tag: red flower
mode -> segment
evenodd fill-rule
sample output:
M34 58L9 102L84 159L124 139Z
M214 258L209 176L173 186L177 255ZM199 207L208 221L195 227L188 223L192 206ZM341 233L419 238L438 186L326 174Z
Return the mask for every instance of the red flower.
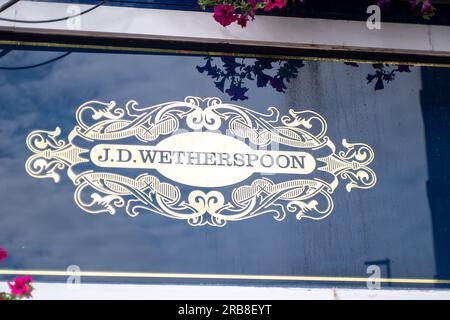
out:
M7 251L6 251L2 248L0 246L0 262L8 257L8 255Z
M380 8L382 10L386 11L390 8L391 2L391 0L378 0L377 3L377 4Z
M229 25L237 20L237 15L233 14L235 9L232 5L223 4L225 5L215 5L214 8L214 14L213 16L215 20L223 26L225 27Z
M433 11L434 9L432 5L430 0L425 0L423 4L422 3L421 13L424 15L429 15L433 14Z
M32 280L30 276L26 276L22 277L18 277L14 278L14 282L12 285L9 281L7 283L11 291L11 294L15 296L27 295L31 294L31 289L29 285Z
M264 1L262 0L247 0L247 2L250 6L250 8L247 13L248 16L252 18L252 20L254 20L257 9L258 2L259 3Z
M247 23L249 20L247 15L241 14L240 14L237 19L237 23L243 28L246 27Z
M420 0L410 0L410 5L412 9L415 9L420 2Z
M285 0L266 0L265 2L265 6L264 10L267 11L269 11L277 7L280 9L284 7L286 5Z

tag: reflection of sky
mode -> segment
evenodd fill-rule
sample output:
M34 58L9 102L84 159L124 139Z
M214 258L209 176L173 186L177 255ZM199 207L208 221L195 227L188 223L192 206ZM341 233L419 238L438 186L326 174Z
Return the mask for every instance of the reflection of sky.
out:
M260 110L276 105L284 115L289 108L318 110L328 122L329 137L338 145L343 137L352 142L365 142L374 147L376 159L372 165L378 177L378 184L372 190L357 190L347 193L342 185L334 192L335 208L331 216L321 221L297 221L292 215L279 223L269 215L230 224L223 228L207 227L192 228L185 222L154 215L131 218L119 210L115 216L104 214L93 216L81 211L73 201L74 187L63 172L60 184L32 178L25 173L24 164L29 154L25 144L26 134L35 129L53 130L60 125L64 138L75 123L75 109L87 100L116 101L121 105L132 98L144 106L182 99L186 96L218 96L227 102L227 97L217 90L210 78L197 72L194 66L204 64L201 57L158 56L80 53L73 53L62 60L40 68L20 71L0 71L0 244L12 252L7 267L26 269L65 269L68 265L77 264L84 270L202 273L365 276L365 261L391 258L393 277L434 277L434 267L430 215L425 192L426 164L424 135L419 101L420 71L417 67L410 74L401 74L382 91L375 92L372 85L365 85L365 76L372 68L366 64L354 69L341 63L321 62L306 62L297 79L291 82L285 95L268 88L259 88L249 83L249 99L238 104ZM15 52L0 60L3 65L24 65L44 61L60 53Z
M323 64L317 63L302 71L300 79L293 86L297 89L289 91L287 99L289 104L302 107L311 105L329 121L328 132L337 144L340 138L346 138L350 142L366 142L375 150L375 160L372 166L377 174L378 182L374 189L335 196L335 211L332 217L320 225L324 233L334 229L348 230L345 235L336 235L335 241L343 242L343 236L348 250L335 252L321 251L323 260L332 258L336 261L347 261L353 258L375 260L390 259L393 276L414 276L420 274L430 278L434 276L431 218L426 191L427 168L424 130L419 96L421 86L420 69L414 67L411 74L398 74L395 80L387 85L384 90L374 91L372 86L362 81L363 74L372 71L371 67L361 65L359 73L343 64ZM330 240L311 236L309 241L315 243Z

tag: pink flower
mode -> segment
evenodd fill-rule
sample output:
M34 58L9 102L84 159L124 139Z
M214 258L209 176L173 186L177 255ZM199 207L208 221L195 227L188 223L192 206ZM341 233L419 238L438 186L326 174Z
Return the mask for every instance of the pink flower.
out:
M6 251L2 248L0 246L0 262L8 257L8 255L7 251Z
M377 3L377 4L381 9L382 10L387 10L389 9L391 4L391 0L378 0Z
M257 10L257 4L263 0L247 0L247 2L251 7L247 14L253 19L254 19L255 14Z
M285 0L266 0L265 2L265 6L264 10L267 11L269 11L277 7L280 9L284 7L286 5Z
M9 281L7 283L11 291L11 294L15 296L28 295L31 293L31 289L29 285L31 283L32 279L32 278L28 276L23 276L25 277L18 277L14 278L14 282L12 285Z
M412 9L415 9L420 2L420 0L410 0L410 5Z
M237 17L237 22L242 28L246 27L247 23L249 20L247 15L241 14Z
M423 4L422 3L421 13L424 15L429 15L433 13L433 7L430 0L425 0Z
M237 20L237 15L233 14L235 9L232 5L223 4L225 5L215 5L214 8L214 14L213 16L215 20L223 26L225 27L229 25Z

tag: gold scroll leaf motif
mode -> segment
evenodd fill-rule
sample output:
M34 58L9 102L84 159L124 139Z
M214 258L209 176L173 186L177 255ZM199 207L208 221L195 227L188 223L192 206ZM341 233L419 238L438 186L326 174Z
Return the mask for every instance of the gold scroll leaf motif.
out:
M289 110L289 114L280 117L279 111L272 106L264 114L235 104L224 103L218 98L187 97L182 101L169 102L147 107L139 107L137 101L131 100L123 107L117 106L115 102L88 101L78 108L76 114L77 124L69 134L67 141L57 139L61 132L59 128L54 131L37 130L30 133L27 139L27 146L33 153L26 163L26 171L35 178L52 178L57 183L60 179L60 172L65 170L76 187L74 196L76 204L83 210L92 214L106 213L115 214L119 208L131 217L144 213L154 213L174 219L186 220L191 226L208 225L222 227L228 222L243 220L270 213L278 221L284 220L287 214L293 214L299 220L303 219L322 220L333 211L332 194L342 180L346 182L345 188L349 193L353 188L369 189L376 184L376 174L367 166L374 160L374 153L371 147L362 143L349 143L345 138L342 142L343 150L337 151L334 143L326 136L327 124L323 117L311 110L299 111ZM267 178L256 179L251 184L238 186L226 197L220 189L212 191L193 190L186 197L180 191L179 187L168 182L162 182L156 177L145 173L133 178L109 172L95 172L91 170L75 170L76 166L90 161L82 154L90 151L75 145L75 139L93 142L133 139L147 143L175 133L180 127L180 122L192 130L214 131L226 125L230 134L262 147L275 143L303 150L316 150L326 146L331 150L330 154L319 159L323 165L315 170L330 174L333 178L330 182L319 178L307 179L295 179L282 182L275 182Z

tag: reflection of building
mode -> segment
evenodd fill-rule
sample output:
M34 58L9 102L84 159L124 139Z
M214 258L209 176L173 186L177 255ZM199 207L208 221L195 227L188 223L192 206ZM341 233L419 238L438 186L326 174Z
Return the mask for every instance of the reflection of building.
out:
M423 116L424 118L429 174L429 178L427 184L427 189L432 216L436 265L436 278L445 279L450 278L450 251L448 245L450 241L450 166L448 162L450 158L450 68L422 68L422 77L423 87L421 95Z

